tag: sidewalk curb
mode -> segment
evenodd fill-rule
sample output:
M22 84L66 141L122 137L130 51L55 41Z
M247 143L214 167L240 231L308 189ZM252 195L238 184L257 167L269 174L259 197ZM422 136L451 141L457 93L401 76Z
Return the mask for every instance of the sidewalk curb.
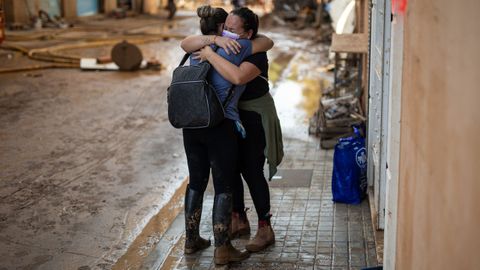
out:
M172 269L178 262L175 257L172 256L172 252L179 249L183 250L184 236L185 231L184 222L184 215L179 214L173 222L170 227L165 233L162 237L159 242L156 246L145 259L141 268L141 270L168 270Z
M153 216L141 232L130 245L125 253L117 261L113 266L111 270L136 269L140 269L145 260L148 256L155 248L157 244L177 217L179 213L183 210L185 192L188 182L188 177L186 177L170 199L159 211L155 216Z

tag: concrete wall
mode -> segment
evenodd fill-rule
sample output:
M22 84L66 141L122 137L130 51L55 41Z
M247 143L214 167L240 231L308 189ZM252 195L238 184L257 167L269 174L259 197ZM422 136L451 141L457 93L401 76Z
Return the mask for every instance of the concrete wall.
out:
M404 57L402 87L400 162L396 269L480 269L480 175L480 116L479 112L480 92L480 23L478 16L480 1L476 0L453 1L449 0L424 1L409 1L405 21Z
M143 0L132 0L133 5L133 9L135 12L142 13L143 11Z
M143 13L148 14L157 14L157 13L159 9L159 0L144 0L143 3Z
M77 7L76 0L62 0L62 16L68 19L75 18L77 17Z
M13 0L4 0L3 5L4 13L5 17L5 21L8 22L13 22L14 15L13 4Z
M103 11L107 14L113 10L117 8L117 0L103 0Z
M358 12L359 24L358 28L360 33L369 33L370 26L369 24L370 8L371 0L361 0L356 2L359 10ZM365 53L362 57L362 68L363 72L362 77L362 88L363 90L361 102L362 108L367 116L368 107L368 89L369 81L368 67L369 55Z
M31 23L30 16L38 16L38 10L44 10L53 15L65 14L62 10L62 5L66 2L72 2L75 6L76 0L62 0L61 2L42 0L27 0L23 1L17 0L4 0L6 16L6 21L10 23L16 23L27 24Z
M5 17L7 23L15 23L13 22L26 24L30 23L30 21L29 12L33 12L33 10L35 6L35 1L30 0L28 1L9 0L5 0L4 2L5 8ZM30 9L29 7L27 4L30 4Z
M14 22L27 24L30 23L30 14L35 15L37 14L39 9L43 7L40 0L29 0L25 1L15 0L4 0L5 5L5 9L6 21L10 23ZM77 0L62 0L58 3L60 3L61 15L66 18L69 19L77 17ZM117 8L117 0L104 0L99 2L104 4L100 9L107 13Z

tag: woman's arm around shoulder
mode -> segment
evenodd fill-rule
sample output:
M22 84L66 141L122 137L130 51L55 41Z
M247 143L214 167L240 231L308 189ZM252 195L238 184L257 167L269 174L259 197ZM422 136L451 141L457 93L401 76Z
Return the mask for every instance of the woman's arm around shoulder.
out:
M253 64L248 62L244 61L238 66L232 63L220 55L214 52L211 48L207 46L198 52L194 53L194 58L199 59L202 61L208 60L212 65L220 74L223 77L227 80L236 85L240 85L245 84L261 74L260 69Z
M185 52L190 53L200 50L206 46L214 44L224 49L227 54L229 54L232 52L236 54L240 52L242 46L235 40L224 37L212 35L194 35L186 37L182 42L180 46ZM262 45L256 45L263 48L264 44Z
M258 34L256 38L252 40L252 54L255 54L259 52L265 52L273 48L274 44L273 40L266 36L261 34Z
M214 43L215 36L213 35L193 35L187 37L181 41L181 47L185 52L190 53L198 50L206 46L210 45Z

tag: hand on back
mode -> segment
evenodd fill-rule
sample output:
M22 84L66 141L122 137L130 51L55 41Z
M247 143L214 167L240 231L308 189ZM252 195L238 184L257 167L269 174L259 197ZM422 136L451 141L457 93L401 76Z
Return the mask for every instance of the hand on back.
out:
M215 53L210 46L206 46L200 50L195 52L192 54L192 58L200 61L201 62L208 60L209 54L214 53Z
M240 43L235 40L225 37L217 36L215 39L215 44L220 47L223 48L228 55L232 52L237 55L240 51L241 47Z

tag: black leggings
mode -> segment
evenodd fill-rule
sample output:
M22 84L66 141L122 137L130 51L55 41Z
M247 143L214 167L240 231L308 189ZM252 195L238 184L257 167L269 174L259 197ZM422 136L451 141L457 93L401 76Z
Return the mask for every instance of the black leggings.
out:
M238 140L235 129L234 123L231 119L226 119L219 125L211 128L195 129L183 129L183 134L184 146L187 158L189 173L189 187L194 190L203 193L207 186L211 167L212 171L212 176L215 190L215 194L228 193L232 193L232 180L238 171Z
M265 159L264 150L266 146L265 133L262 125L261 116L255 112L240 110L240 116L247 135L245 139L239 139L239 168L241 173L249 188L250 192L259 220L266 220L269 218L270 206L270 196L268 184L264 176L263 169ZM233 212L243 213L245 207L244 200L244 195L243 182L238 172L233 182Z

